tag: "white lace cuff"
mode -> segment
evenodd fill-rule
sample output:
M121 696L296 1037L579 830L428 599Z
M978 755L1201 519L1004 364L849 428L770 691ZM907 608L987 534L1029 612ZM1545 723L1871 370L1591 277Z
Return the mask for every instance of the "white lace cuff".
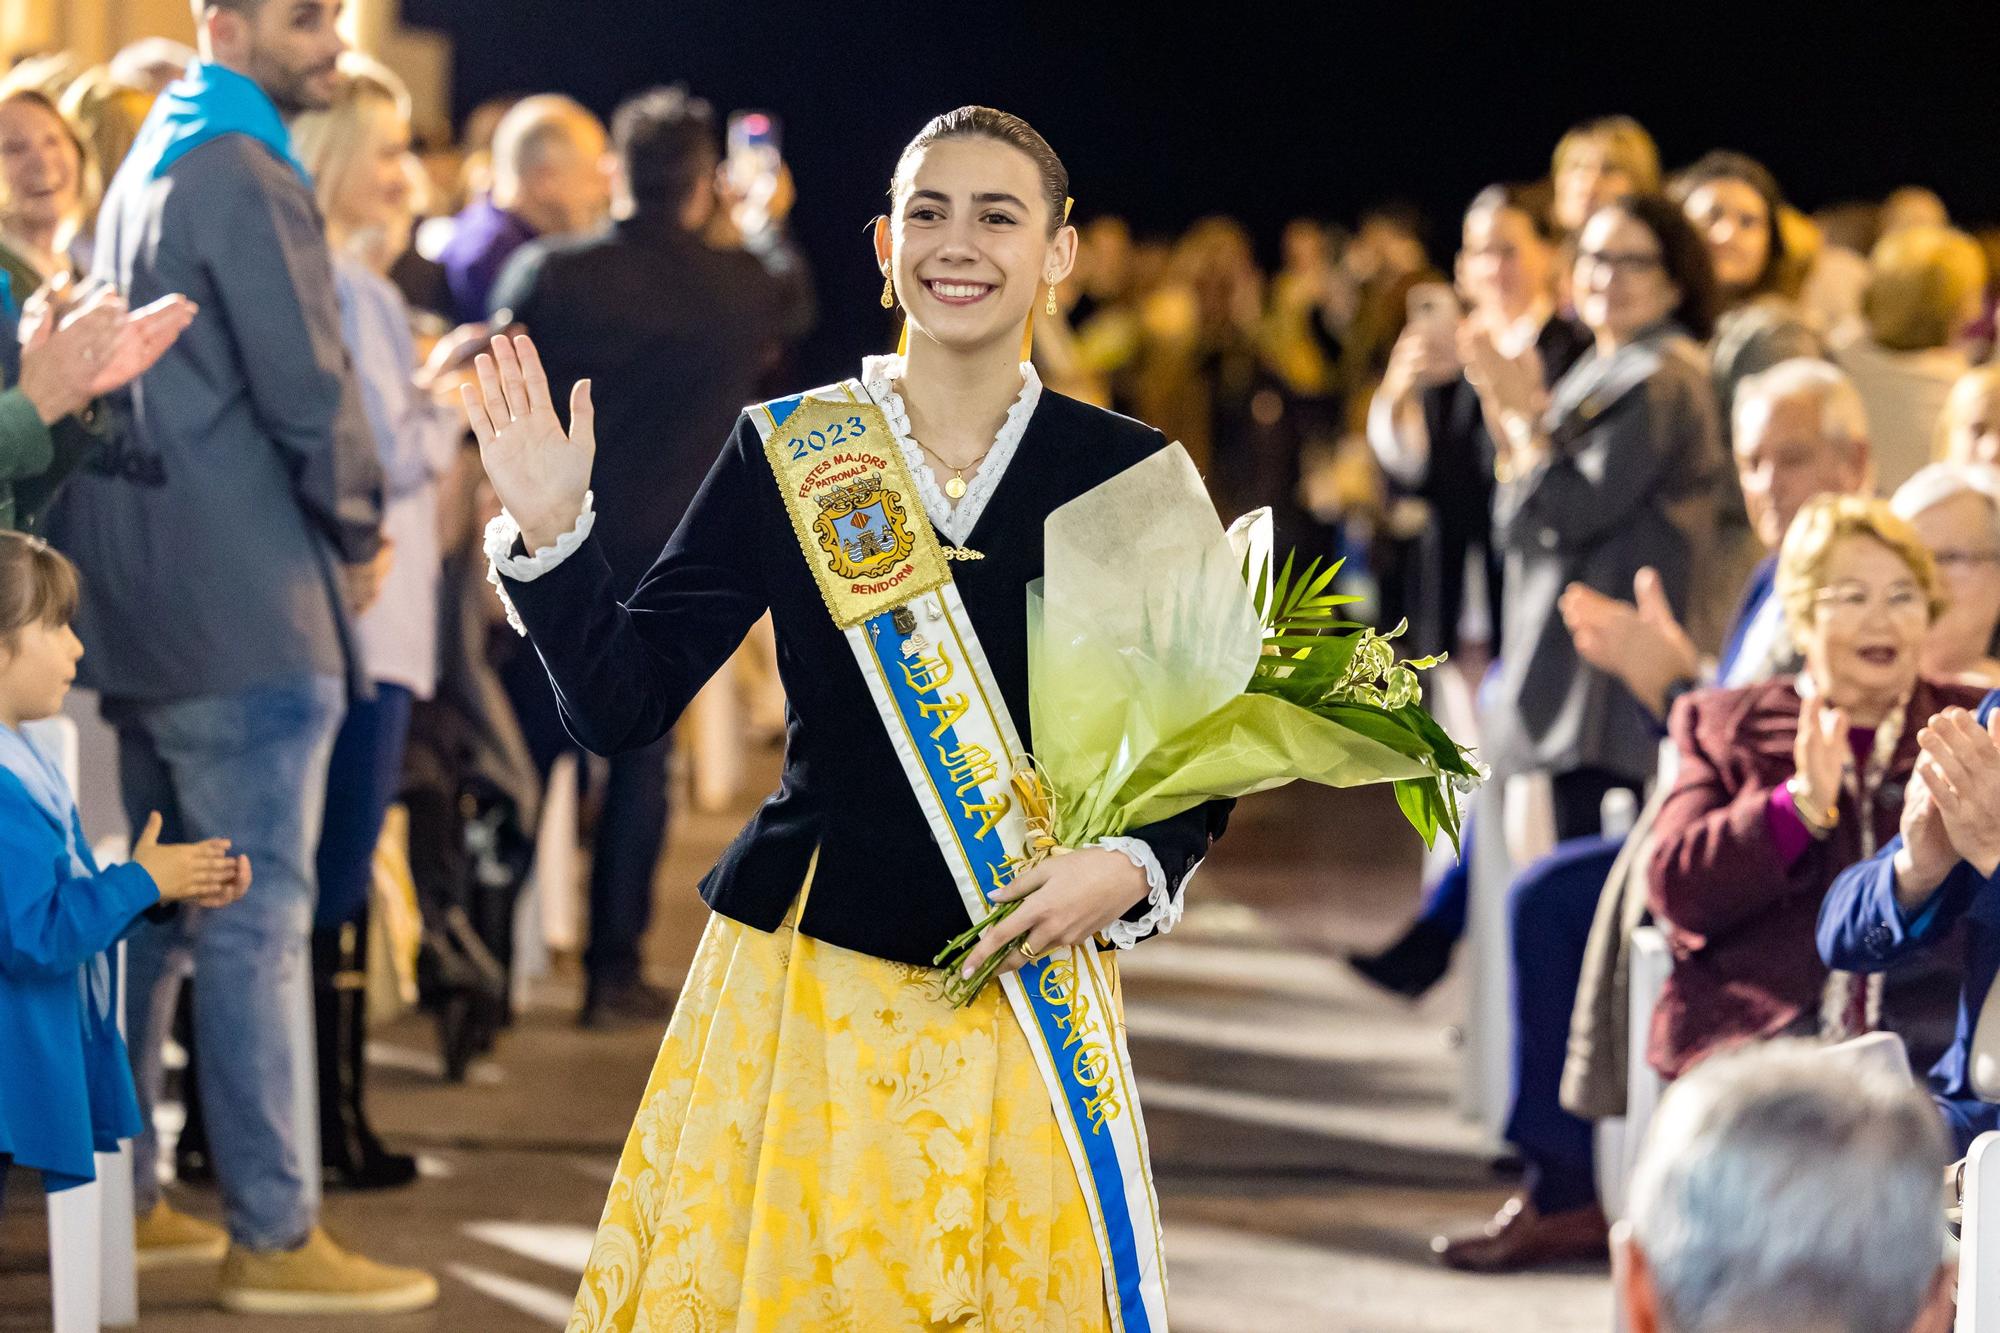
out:
M1111 944L1120 949L1131 948L1148 934L1168 934L1180 920L1184 903L1183 895L1168 885L1164 870L1150 846L1142 840L1126 837L1108 837L1098 841L1094 846L1121 854L1145 872L1149 888L1148 909L1137 921L1115 920L1103 933ZM1182 888L1192 874L1182 880Z
M501 574L518 582L531 582L556 567L579 547L594 526L593 492L586 492L580 515L571 529L558 538L555 544L524 555L513 555L513 549L522 532L515 519L504 510L487 524L483 545L489 560L488 580L496 590L510 626L524 637L527 631L503 583Z

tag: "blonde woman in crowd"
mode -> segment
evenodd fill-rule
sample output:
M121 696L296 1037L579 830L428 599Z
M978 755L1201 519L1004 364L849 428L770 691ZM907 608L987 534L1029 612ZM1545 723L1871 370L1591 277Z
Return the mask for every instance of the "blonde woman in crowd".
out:
M433 376L418 371L409 308L385 273L407 246L412 225L414 176L408 96L397 77L372 61L348 54L331 106L297 116L292 129L298 157L313 177L331 248L343 333L383 468L385 561L379 596L357 622L363 665L374 684L373 698L351 701L333 748L316 866L318 890L312 945L320 1093L320 1150L330 1180L349 1188L383 1188L410 1183L417 1173L413 1157L387 1151L370 1129L363 1107L364 992L336 984L340 974L367 970L368 902L374 852L386 809L397 793L412 706L436 688L440 557L438 485L457 455L465 424L458 410L435 403L423 387Z
M1732 1045L1784 1036L1815 1036L1835 1040L1928 1018L1893 981L1887 986L1848 973L1829 974L1814 945L1821 900L1837 875L1893 840L1925 723L1948 707L1971 708L1984 692L1976 686L1932 678L1925 671L1929 634L1944 601L1934 559L1919 535L1883 501L1823 495L1800 510L1781 547L1776 580L1789 631L1805 662L1801 674L1739 689L1694 692L1676 704L1669 726L1680 757L1675 783L1656 820L1648 877L1650 903L1669 939L1674 967L1654 1014L1646 1059L1664 1078L1676 1079L1705 1056Z
M2000 688L2000 661L1993 656L1996 628L2000 628L2000 470L1980 464L1938 463L1921 470L1897 490L1890 504L1897 516L1910 523L1930 551L1938 571L1943 606L1925 641L1922 666L1926 677Z
M72 251L84 221L87 160L80 137L47 95L36 89L19 88L0 97L0 267L11 287L11 301L16 307L51 277L78 272Z
M1623 195L1656 193L1662 180L1659 152L1650 134L1633 118L1620 115L1589 121L1568 131L1559 142L1551 161L1554 190L1553 218L1559 233L1572 237L1598 209Z
M1583 123L1564 134L1553 154L1551 173L1553 197L1550 212L1556 233L1564 242L1557 268L1557 309L1566 315L1573 312L1570 288L1577 237L1584 223L1602 207L1625 195L1658 193L1662 184L1660 156L1652 137L1635 119L1615 115Z
M1966 352L1953 341L1978 314L1987 278L1986 256L1972 237L1950 228L1919 224L1888 231L1873 249L1862 317L1834 331L1829 340L1834 357L1853 379L1867 407L1880 483L1886 491L1899 485L1930 460L1939 419L1952 386L1970 369Z
M1956 464L2000 465L2000 365L1989 364L1969 370L1953 385L1939 421L1936 454L1940 461Z

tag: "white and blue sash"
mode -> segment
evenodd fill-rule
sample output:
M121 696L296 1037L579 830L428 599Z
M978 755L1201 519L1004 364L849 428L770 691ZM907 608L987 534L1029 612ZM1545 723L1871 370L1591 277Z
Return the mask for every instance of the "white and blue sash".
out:
M909 469L883 415L858 382L764 404L751 411L804 552L837 624L841 625L972 922L992 911L992 896L1024 865L1029 829L1016 780L1028 778L1024 749L916 493ZM1029 1042L1079 1180L1101 1256L1113 1329L1128 1333L1166 1333L1164 1252L1146 1137L1111 981L1094 945L1053 950L1000 984Z

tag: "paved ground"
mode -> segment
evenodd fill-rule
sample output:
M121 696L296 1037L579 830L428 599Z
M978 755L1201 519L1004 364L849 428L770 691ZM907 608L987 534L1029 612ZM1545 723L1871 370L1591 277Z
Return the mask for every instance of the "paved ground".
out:
M1478 1222L1502 1197L1479 1136L1451 1110L1457 1063L1446 1036L1458 999L1441 993L1417 1011L1369 993L1335 958L1341 948L1380 943L1411 904L1416 847L1384 794L1297 790L1251 800L1194 885L1197 904L1179 932L1131 954L1126 972L1130 1024L1167 1223L1175 1328L1182 1333L1480 1333L1512 1329L1566 1333L1608 1328L1608 1287L1601 1272L1582 1269L1508 1280L1444 1274L1428 1260L1432 1233ZM380 1033L373 1092L378 1124L392 1141L422 1152L433 1175L417 1188L384 1197L334 1196L326 1214L335 1233L383 1257L426 1265L443 1275L444 1299L431 1313L378 1321L288 1321L274 1326L303 1333L369 1328L385 1333L526 1333L561 1328L619 1146L658 1042L657 1032L582 1033L568 1021L569 988L555 982L491 1062L458 1087L434 1077L428 1030L416 1021ZM703 914L690 886L741 819L741 814L684 818L662 877L662 910L650 957L661 979L678 979L690 959ZM47 1327L40 1202L27 1190L0 1223L0 1331ZM162 1333L226 1333L258 1324L206 1308L211 1275L183 1271L144 1282L142 1327ZM213 1216L213 1196L189 1193L186 1205Z

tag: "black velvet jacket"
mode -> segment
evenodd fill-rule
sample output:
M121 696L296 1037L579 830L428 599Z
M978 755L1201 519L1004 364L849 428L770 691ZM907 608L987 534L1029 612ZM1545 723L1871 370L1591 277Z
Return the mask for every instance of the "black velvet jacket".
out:
M968 922L965 909L884 728L853 653L831 618L791 528L756 430L747 417L740 420L677 531L627 603L618 603L596 532L559 565L532 581L505 584L553 680L565 723L580 744L601 754L641 746L662 735L767 608L773 613L779 668L789 700L784 778L700 886L711 909L758 929L775 930L802 885L815 847L820 859L799 929L814 938L881 958L925 966ZM986 558L952 565L954 578L1016 725L1030 748L1025 586L1043 573L1043 521L1051 511L1165 445L1159 431L1045 390L1005 473L965 544ZM1223 828L1231 805L1219 801L1130 833L1151 846L1175 892Z

